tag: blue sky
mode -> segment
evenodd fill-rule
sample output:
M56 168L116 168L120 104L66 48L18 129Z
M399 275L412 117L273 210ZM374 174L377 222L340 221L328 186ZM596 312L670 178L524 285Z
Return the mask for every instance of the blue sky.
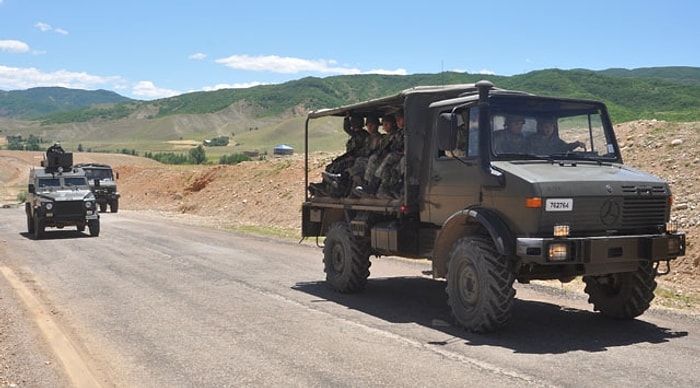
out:
M41 86L59 86L84 89L106 89L134 99L149 100L190 92L279 83L310 76L323 77L345 74L409 74L454 71L511 76L548 68L601 70L609 68L634 68L664 66L700 66L700 2L693 0L668 0L661 2L601 0L574 1L560 0L544 1L458 0L423 2L419 5L396 1L325 1L137 0L106 1L96 0L0 0L0 90L18 90Z

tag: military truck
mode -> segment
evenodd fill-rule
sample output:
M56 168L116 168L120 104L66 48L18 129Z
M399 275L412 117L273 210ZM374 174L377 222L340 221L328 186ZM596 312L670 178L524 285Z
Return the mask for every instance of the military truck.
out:
M100 212L106 212L108 204L111 213L118 213L120 193L117 190L116 178L110 165L95 163L81 163L74 166L83 169L87 176L89 184L99 206Z
M305 127L306 149L306 194L302 209L302 238L326 236L322 247L327 286L341 293L361 291L368 283L370 256L388 255L432 260L432 277L446 280L447 303L457 324L475 333L499 330L509 324L515 292L514 282L527 283L533 280L559 280L566 283L582 275L589 303L603 315L620 319L633 319L648 310L657 285L655 277L670 272L670 261L685 254L685 235L671 219L672 193L666 181L624 164L606 106L600 101L542 96L496 88L490 81L473 84L412 88L388 97L308 113ZM347 115L377 116L402 110L405 116L403 177L400 198L328 197L309 189L309 144L313 119L340 117ZM561 147L548 150L539 147L542 135L538 127L546 121L552 122ZM518 131L517 136L506 135L505 131Z
M47 227L63 228L67 226L75 226L78 231L84 231L88 226L90 236L97 237L100 232L100 221L96 206L95 196L90 189L85 171L72 165L73 160L72 153L57 153L47 152L46 159L42 160L41 168L32 168L29 173L28 192L25 204L28 232L38 239L43 238Z

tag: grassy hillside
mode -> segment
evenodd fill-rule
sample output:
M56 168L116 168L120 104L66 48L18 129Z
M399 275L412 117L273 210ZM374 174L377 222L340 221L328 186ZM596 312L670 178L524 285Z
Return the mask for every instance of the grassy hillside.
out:
M404 89L417 86L476 82L481 79L490 79L497 87L525 91L538 94L588 98L602 100L608 105L613 119L617 123L640 119L657 119L671 121L700 121L700 68L673 68L628 70L611 69L599 72L584 70L545 70L509 77L459 73L419 74L407 76L373 75L338 76L323 78L310 77L277 85L267 85L250 88L190 93L170 98L152 101L131 101L64 112L33 121L20 121L0 118L0 135L38 136L48 142L58 140L74 150L80 145L84 150L101 151L132 150L138 153L184 151L206 139L227 135L231 141L230 146L207 148L208 157L247 151L271 152L274 145L287 144L298 150L303 150L304 117L308 110L337 106L393 94ZM326 121L314 120L312 129L313 144L320 149L342 149L345 140L337 120L330 119Z
M78 109L106 105L113 105L131 100L112 91L100 90L91 91L58 87L38 87L25 90L6 91L0 91L0 117L9 117L27 120L32 120L63 111L74 111ZM110 110L119 108L109 107Z

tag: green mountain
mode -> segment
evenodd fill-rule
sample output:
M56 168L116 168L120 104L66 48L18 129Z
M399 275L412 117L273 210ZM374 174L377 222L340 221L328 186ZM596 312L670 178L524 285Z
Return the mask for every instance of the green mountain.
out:
M68 111L108 104L115 104L132 100L114 92L105 90L96 90L92 91L59 87L38 87L25 90L0 91L0 117L8 117L27 120L34 120L57 112Z
M656 119L670 121L700 121L700 68L684 67L666 67L633 70L615 69L600 71L547 69L509 77L449 72L403 76L381 75L355 75L320 78L310 77L275 85L265 85L244 89L229 89L207 92L196 92L153 101L130 100L107 91L81 91L59 88L36 88L21 93L7 92L0 93L0 135L27 137L32 134L46 142L58 140L75 150L78 146L95 151L133 150L137 152L176 152L208 139L223 136L231 138L230 146L208 148L208 155L218 152L229 153L247 150L271 151L275 145L284 143L303 150L303 131L306 111L338 106L393 94L414 86L466 83L487 79L500 88L520 90L537 94L597 99L607 104L614 122L618 123L642 119ZM315 147L319 150L342 149L345 138L338 121L312 120ZM67 108L82 103L82 109ZM37 112L49 112L42 116Z
M222 111L234 103L244 101L254 107L260 118L341 105L392 94L404 89L416 86L474 82L485 78L491 80L498 87L559 96L582 97L601 100L608 104L615 120L622 121L645 118L654 118L675 121L692 121L700 119L700 114L697 109L700 104L700 68L667 67L662 68L639 69L626 71L615 69L601 71L548 69L510 77L448 72L433 74L418 74L405 76L389 75L355 75L320 78L309 77L276 85L266 85L243 89L229 89L207 92L196 92L154 101L130 101L110 107L92 107L75 111L65 111L42 118L45 124L53 124L88 121L97 119L110 120L124 118L139 112L149 112L147 118L159 118L177 114L204 114Z

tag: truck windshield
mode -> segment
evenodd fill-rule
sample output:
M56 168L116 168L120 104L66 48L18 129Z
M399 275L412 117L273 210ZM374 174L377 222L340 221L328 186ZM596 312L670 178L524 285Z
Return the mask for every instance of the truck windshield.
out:
M550 102L524 105L505 104L492 111L491 119L492 137L492 151L495 156L511 159L554 158L587 159L605 159L616 158L616 152L613 142L613 136L606 130L601 110L593 104L565 102L556 103Z
M86 174L89 180L99 179L102 180L113 180L111 170L103 169L85 169Z
M46 189L59 188L60 186L60 179L58 178L42 178L38 180L38 187L42 189Z
M87 182L85 178L83 177L74 177L72 178L64 178L64 183L66 187L83 186L87 186Z

